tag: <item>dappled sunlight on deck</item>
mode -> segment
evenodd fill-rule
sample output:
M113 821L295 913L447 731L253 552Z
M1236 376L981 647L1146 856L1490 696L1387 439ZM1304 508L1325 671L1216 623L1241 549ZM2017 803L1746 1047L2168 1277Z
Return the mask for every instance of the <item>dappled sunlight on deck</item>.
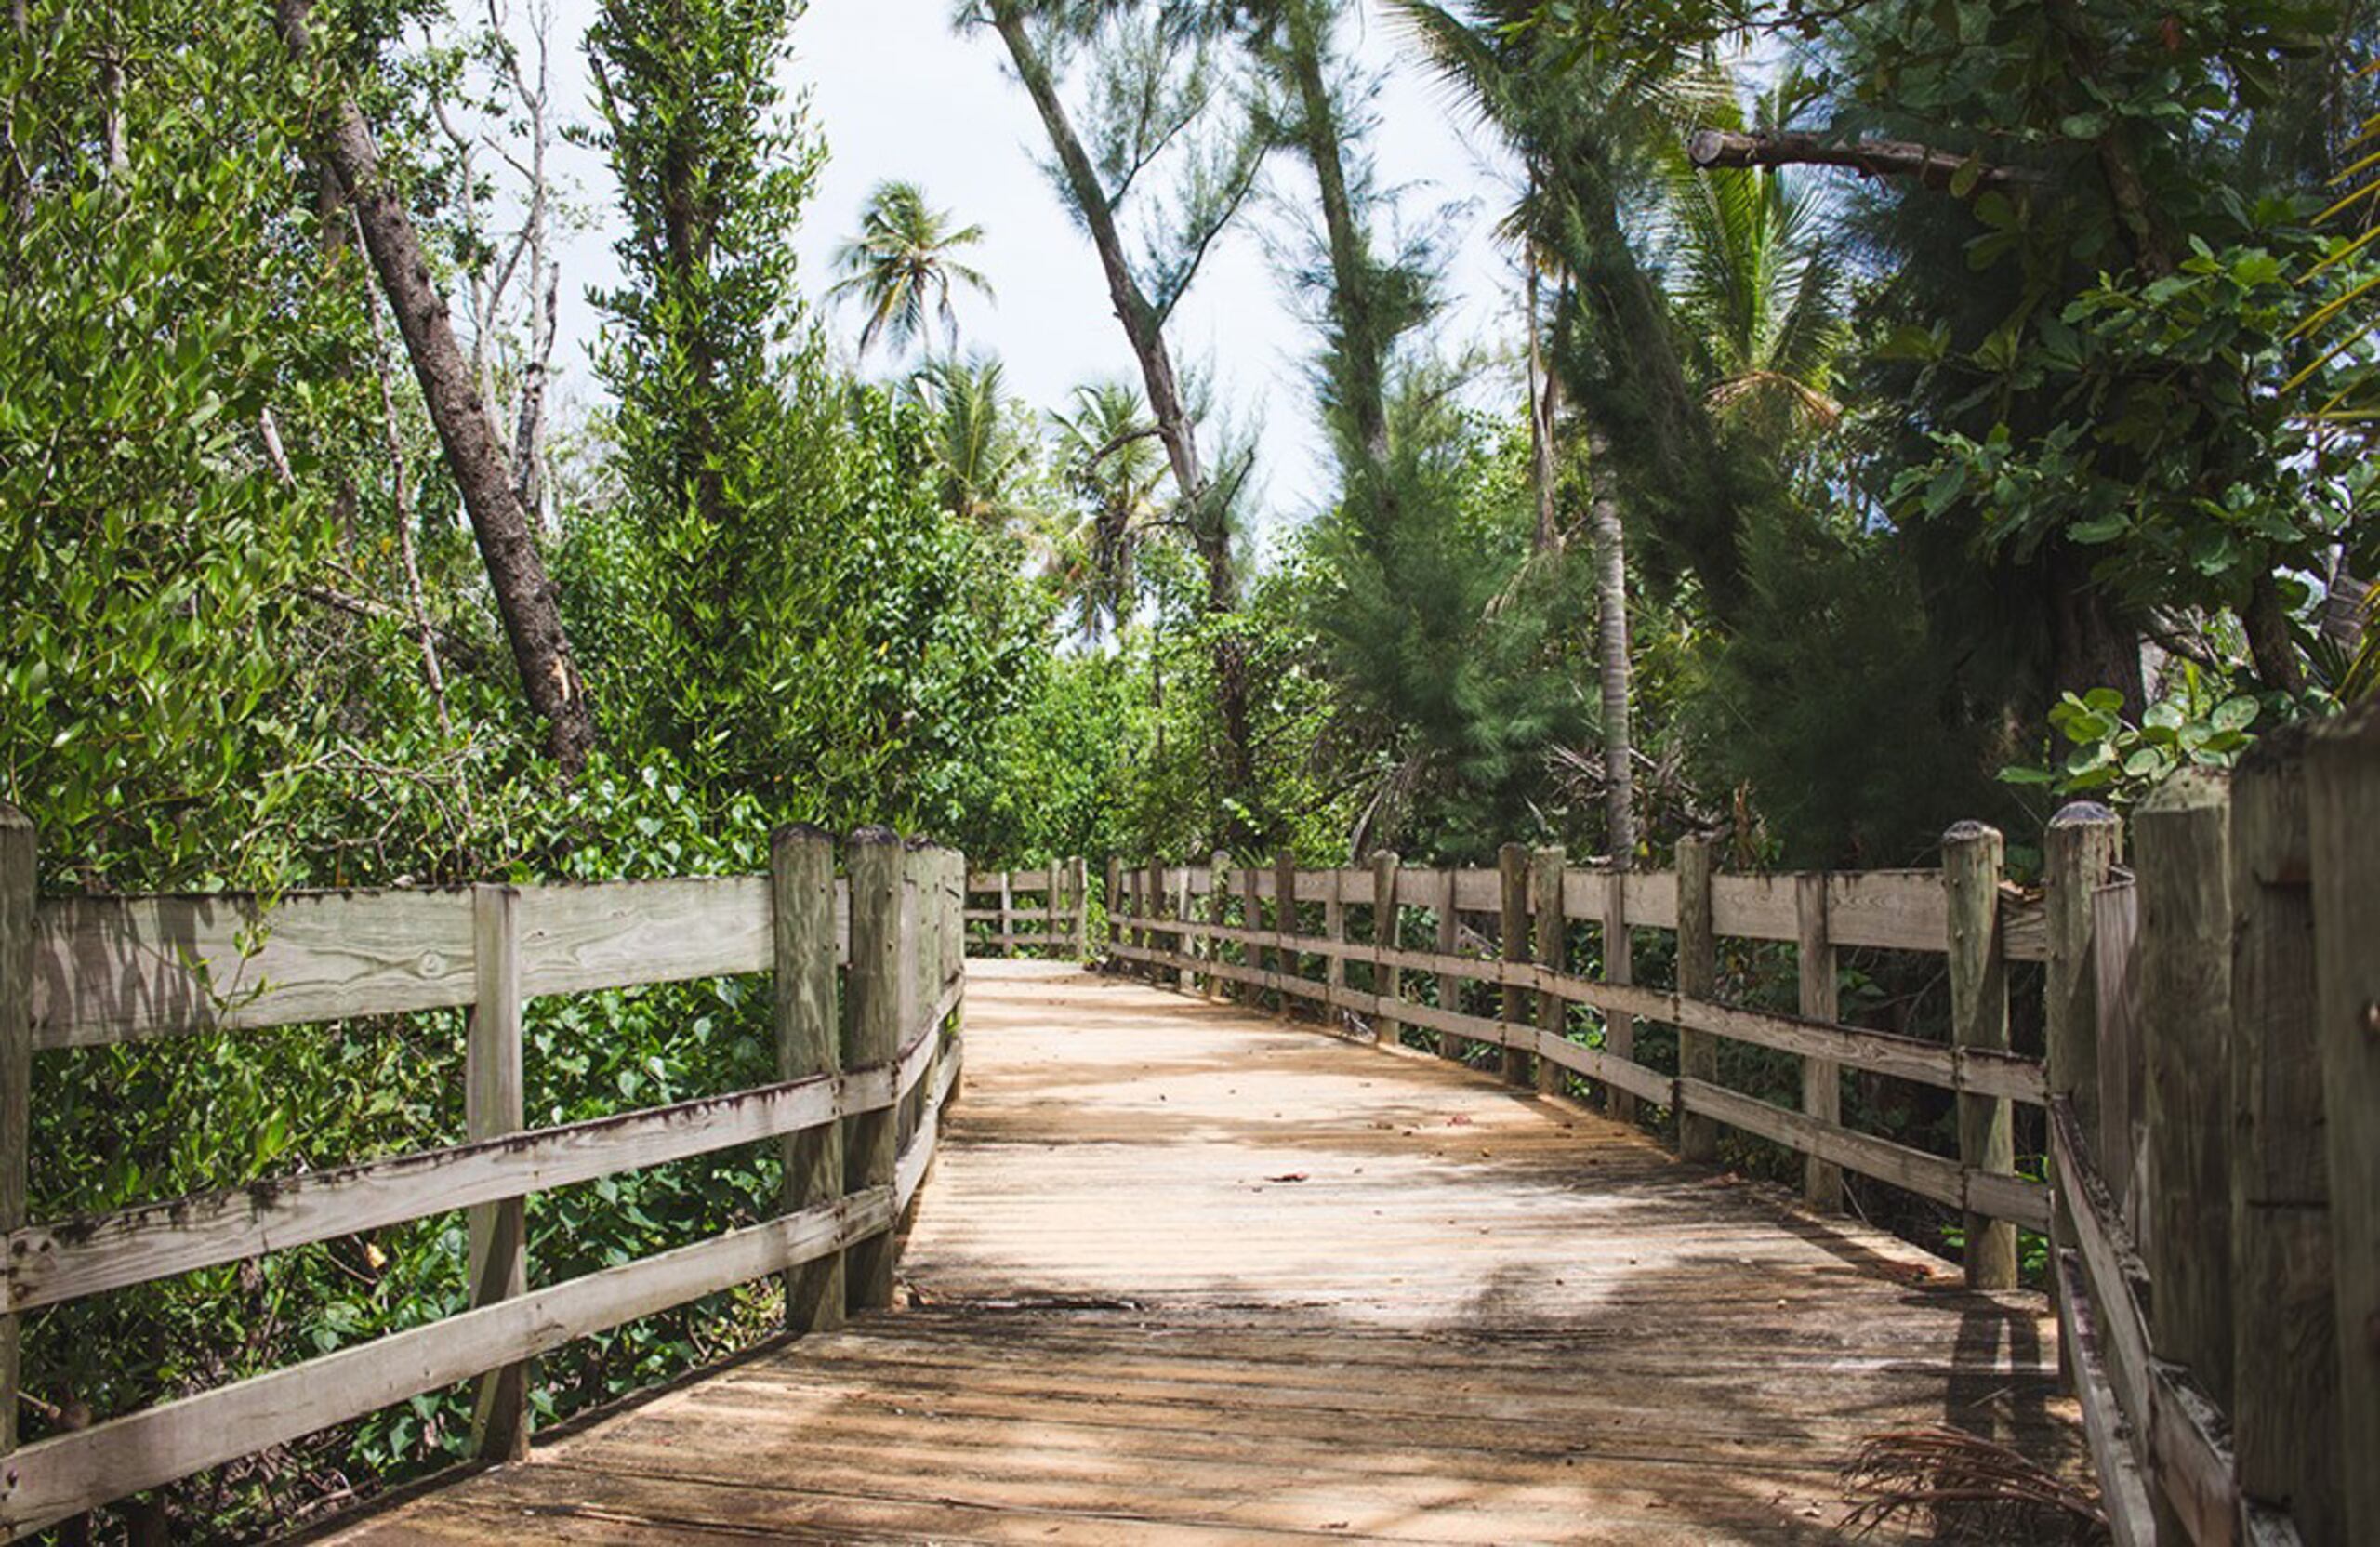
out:
M2055 1338L2038 1296L1969 1292L1950 1267L1876 1230L1798 1213L1775 1192L1675 1162L1633 1130L1419 1053L1388 1053L1228 1008L1045 963L971 962L967 1078L903 1257L907 1307L775 1349L337 1535L338 1542L807 1540L1199 1542L1302 1538L1461 1542L1831 1541L1844 1514L1835 1471L1868 1434L1942 1421L2005 1438L2053 1464L2075 1462L2080 1441L2055 1384Z

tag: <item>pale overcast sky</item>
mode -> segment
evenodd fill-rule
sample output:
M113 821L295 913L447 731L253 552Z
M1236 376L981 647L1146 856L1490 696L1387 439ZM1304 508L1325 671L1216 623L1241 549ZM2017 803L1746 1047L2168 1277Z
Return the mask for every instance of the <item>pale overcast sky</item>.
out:
M813 122L825 132L831 158L797 240L804 289L848 350L858 326L848 310L824 303L834 249L854 231L868 190L887 178L919 182L932 202L987 230L974 260L998 290L996 308L962 292L959 301L964 339L1001 354L1013 390L1038 407L1061 406L1073 385L1103 376L1132 376L1134 369L1089 241L1071 224L1041 168L1047 140L995 34L952 33L949 0L814 0L796 26L788 86L810 93ZM1309 513L1327 491L1328 477L1306 377L1315 339L1265 257L1265 238L1297 242L1297 210L1312 206L1310 174L1284 156L1270 176L1277 198L1242 216L1243 226L1212 255L1170 328L1178 361L1189 371L1211 369L1232 422L1262 429L1268 525ZM1382 186L1398 191L1400 218L1418 227L1451 218L1444 334L1454 347L1510 331L1497 325L1513 308L1514 271L1487 231L1512 196L1489 139L1473 132L1372 0L1364 0L1357 58L1368 71L1385 72L1373 145ZM597 324L583 293L612 279L611 232L601 225L570 245L562 327L575 385L588 391L584 349ZM558 0L556 93L576 116L587 116L583 39L592 0ZM573 150L568 161L587 200L609 224L609 177L600 159ZM1482 381L1487 398L1519 386Z

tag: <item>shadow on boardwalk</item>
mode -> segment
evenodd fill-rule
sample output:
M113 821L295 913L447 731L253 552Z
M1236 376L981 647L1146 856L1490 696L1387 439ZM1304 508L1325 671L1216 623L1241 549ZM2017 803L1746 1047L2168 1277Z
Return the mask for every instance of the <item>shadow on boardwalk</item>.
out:
M1838 1540L1837 1468L1867 1434L1944 1420L2069 1465L2079 1441L2055 1383L2055 1342L2038 1297L1973 1295L1928 1256L1875 1231L1794 1214L1771 1192L1681 1166L1635 1132L1422 1057L1383 1054L1223 1008L1046 965L985 962L970 988L968 1085L907 1246L910 1308L756 1357L333 1537L337 1542L910 1541L1201 1543L1299 1539L1453 1542L1792 1542Z

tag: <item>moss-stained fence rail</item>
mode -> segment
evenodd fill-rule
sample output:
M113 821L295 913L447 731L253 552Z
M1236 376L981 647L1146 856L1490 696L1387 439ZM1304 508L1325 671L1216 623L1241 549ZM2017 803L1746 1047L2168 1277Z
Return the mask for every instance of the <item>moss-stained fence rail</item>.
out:
M2237 774L2185 774L2137 813L2127 871L2118 819L2094 805L2069 806L2048 827L2044 887L2030 894L2004 883L2002 834L1971 823L1947 833L1939 870L1858 874L1716 875L1709 840L1686 840L1667 873L1575 868L1559 851L1506 846L1495 869L1405 869L1391 853L1355 869L1210 865L1108 866L1108 954L1166 986L1310 1006L1398 1047L1410 1030L1448 1058L1490 1044L1503 1078L1555 1092L1576 1078L1622 1117L1647 1103L1675 1113L1685 1157L1712 1159L1722 1125L1800 1152L1810 1202L1835 1208L1846 1169L1964 1211L1970 1282L1997 1289L2017 1281L2016 1227L2048 1232L2068 1359L2119 1543L2380 1543L2380 713L2369 714ZM1947 1045L1838 1024L1836 951L1850 946L1930 953L1947 961L1953 1038ZM1960 1156L1941 1157L1845 1126L1838 1108L1841 1070L1862 1070L1956 1092ZM1783 1016L1717 1000L1717 938L1796 942L1802 1012ZM1805 1075L1797 1110L1719 1084L1719 1038L1799 1055ZM2043 963L2045 1060L2009 1051L2009 962ZM2013 1105L2045 1109L2053 1183L2015 1174ZM1632 984L1632 931L1675 934L1676 989ZM1657 1072L1633 1056L1639 1021L1677 1028L1678 1073ZM1601 976L1569 971L1571 924L1601 926ZM1464 984L1495 990L1496 1014L1464 1011Z
M35 899L35 833L22 815L0 804L0 1540L12 1540L104 1504L457 1382L479 1382L474 1440L483 1458L516 1458L527 1449L529 1360L581 1338L736 1285L783 1275L789 1330L816 1330L892 1301L897 1223L925 1174L961 1063L963 856L868 827L841 844L809 827L777 832L767 876L589 884L289 894L269 903L234 895ZM25 1219L29 1073L40 1052L213 1029L229 1031L469 1005L465 1144L99 1216L41 1223ZM443 1320L20 1448L16 1439L18 1320L25 1312L164 1277L468 1207L470 1309ZM524 1127L522 1006L530 997L771 972L779 1083L549 1130ZM681 1249L530 1289L522 1207L528 1194L773 1139L782 1146L785 1181L778 1216Z
M1090 950L1089 892L1086 861L1077 857L1032 869L971 873L966 882L968 905L963 916L969 927L968 946L980 954L1013 958L1022 947L1081 960ZM997 906L975 906L976 899L994 899Z

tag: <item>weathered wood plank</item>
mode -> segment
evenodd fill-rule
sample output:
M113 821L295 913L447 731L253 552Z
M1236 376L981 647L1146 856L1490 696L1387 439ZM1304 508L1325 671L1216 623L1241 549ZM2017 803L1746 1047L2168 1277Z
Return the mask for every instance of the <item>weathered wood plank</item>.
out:
M1383 1047L1401 1046L1401 1023L1396 1014L1402 998L1401 972L1394 961L1401 947L1402 898L1400 894L1400 860L1394 851L1382 851L1373 855L1372 880L1374 991L1382 1007L1376 1024L1377 1041Z
M1623 866L1597 876L1599 896L1583 911L1592 912L1601 919L1603 940L1603 980L1608 985L1624 988L1633 985L1633 942L1632 926L1626 910L1627 879ZM1619 1060L1634 1061L1635 1018L1625 1011L1605 1008L1605 1050ZM1623 1088L1609 1095L1610 1116L1625 1123L1635 1119L1635 1097Z
M1435 902L1435 945L1441 957L1457 956L1461 935L1458 872L1450 867L1441 872ZM1464 978L1443 971L1435 975L1438 1008L1458 1012L1461 1010L1461 987ZM1458 1059L1463 1055L1462 1038L1444 1031L1438 1036L1436 1051L1444 1058Z
M2232 1119L2233 1337L2235 1388L2229 1411L2241 1488L2245 1496L2289 1512L2307 1539L2320 1542L2347 1540L2340 1477L2347 1465L2338 1429L2338 1348L2320 1049L2318 1038L2309 818L2302 752L2285 734L2264 743L2235 774L2231 789L2232 1012L2229 1038Z
M2325 1142L2334 1213L2333 1250L2341 1360L2340 1413L2349 1540L2380 1542L2380 1468L2370 1461L2380 1453L2380 702L2368 701L2316 736L2307 758L2312 891L2317 943L2317 1020L2326 1107Z
M841 1072L841 1025L836 961L828 944L835 887L833 839L816 826L799 825L778 828L772 836L771 863L774 972L772 1010L779 1080L829 1079ZM783 1172L779 1212L789 1215L829 1204L842 1195L842 1124L827 1118L790 1130L779 1141ZM845 1290L841 1254L829 1252L787 1271L784 1281L787 1329L797 1333L832 1329L843 1321Z
M1530 853L1525 845L1509 843L1500 846L1498 857L1500 884L1499 954L1507 964L1527 962L1530 956L1528 869ZM1511 1025L1522 1025L1527 1021L1525 986L1514 977L1501 977L1501 1019ZM1501 1040L1501 1070L1504 1079L1514 1084L1528 1079L1527 1058L1509 1036Z
M1795 878L1794 893L1798 938L1799 1010L1805 1020L1830 1025L1840 1020L1838 959L1829 933L1827 879L1823 874L1805 874ZM1841 1064L1835 1060L1804 1055L1802 1065L1802 1112L1821 1123L1841 1125ZM1805 1157L1804 1178L1804 1202L1824 1213L1839 1213L1844 1203L1841 1170L1818 1156Z
M2079 1251L2061 1248L2055 1256L2059 1287L2056 1299L2061 1317L2061 1348L2074 1369L2074 1382L2114 1547L2155 1547L2155 1527L2149 1489L2135 1451L2128 1421L2120 1409L2099 1339L2085 1271Z
M1677 988L1683 1000L1706 1002L1715 998L1716 946L1712 918L1713 843L1708 836L1697 835L1681 840L1677 846ZM1716 1087L1718 1048L1707 1034L1677 1022L1678 1066L1681 1082L1693 1081ZM1684 1159L1708 1163L1717 1159L1717 1127L1692 1110L1683 1112L1679 1120L1679 1151Z
M2003 869L2002 834L1985 825L1969 822L1953 826L1943 838L1943 886L1948 920L1947 939L1953 1042L1959 1049L2004 1051L2009 1048L2007 981L2001 941L1999 899ZM1959 1145L1962 1163L1970 1170L2012 1176L2015 1165L2013 1111L2006 1098L1967 1093L1959 1096ZM2014 1224L1972 1212L1964 1221L1966 1277L1971 1287L1992 1289L2014 1289L2018 1276L2017 1242Z
M1567 921L1564 910L1564 851L1550 845L1532 852L1529 881L1534 958L1538 965L1567 975ZM1537 1004L1537 1025L1549 1040L1566 1040L1568 1003L1554 994L1539 994ZM1563 1067L1540 1056L1534 1061L1535 1089L1547 1095L1563 1091Z
M34 927L33 1035L36 1049L102 1045L127 1039L219 1028L231 1029L468 1005L473 994L470 897L466 890L289 894L273 905L268 928L261 905L247 895L65 898L41 906Z
M2152 1149L2150 1211L2156 1225L2143 1247L2152 1286L2151 1335L2158 1355L2188 1367L2218 1404L2228 1404L2232 1387L2230 1097L2228 1033L2231 1012L2231 929L2228 792L2221 774L2191 770L2169 781L2137 810L2134 822L2141 901L2141 1009L2148 1043L2148 1138Z
M0 1489L0 1529L27 1532L112 1501L310 1434L503 1365L557 1350L575 1340L735 1285L777 1274L803 1259L888 1230L894 1211L889 1184L827 1208L779 1219L558 1285L24 1448L9 1458L13 1486Z
M864 826L853 833L844 845L853 922L852 959L845 985L847 1002L846 1058L853 1064L896 1064L906 1041L911 1009L906 969L915 924L905 882L906 850L899 834L881 826ZM898 1152L897 1108L860 1115L845 1119L843 1191L846 1196L894 1186ZM845 1257L846 1307L853 1314L889 1306L893 1292L894 1244L890 1230L852 1246Z
M8 1304L27 1310L522 1194L539 1192L787 1135L892 1102L892 1071L880 1067L840 1078L831 1075L490 1141L409 1155L100 1215L21 1228L9 1237Z
M1953 1048L1893 1034L1812 1023L1763 1012L1682 998L1672 991L1613 984L1560 973L1532 962L1408 950L1392 954L1391 962L1406 972L1459 974L1520 991L1554 994L1605 1012L1663 1022L1805 1056L1825 1058L1872 1072L1950 1090L2003 1096L2039 1106L2047 1099L2040 1064L2006 1051ZM1225 928L1214 937L1255 945L1265 936ZM1375 952L1368 943L1336 947L1357 959L1371 959ZM1327 953L1335 948L1328 940L1309 939L1302 943L1308 952ZM1193 933L1210 933L1211 926L1196 926Z
M7 802L0 800L0 1234L13 1234L26 1223L28 1206L30 1095L33 1039L37 864L37 834L32 822ZM0 1467L16 1447L19 1429L20 1317L0 1305ZM11 1241L10 1263L18 1260Z
M511 1138L523 1129L522 992L518 892L513 887L490 885L474 887L475 999L466 1038L465 1128L467 1142L482 1144ZM468 1218L469 1296L474 1310L517 1297L528 1287L524 1199L517 1196L473 1206ZM482 1374L475 1402L472 1434L473 1453L486 1461L517 1460L528 1452L530 1421L526 1367L517 1361Z
M2052 1094L2070 1099L2084 1133L2101 1133L2101 1106L2095 894L2107 881L2121 853L2122 821L2104 806L2078 800L2062 808L2048 825L2045 836L2045 1032L2048 1087Z

